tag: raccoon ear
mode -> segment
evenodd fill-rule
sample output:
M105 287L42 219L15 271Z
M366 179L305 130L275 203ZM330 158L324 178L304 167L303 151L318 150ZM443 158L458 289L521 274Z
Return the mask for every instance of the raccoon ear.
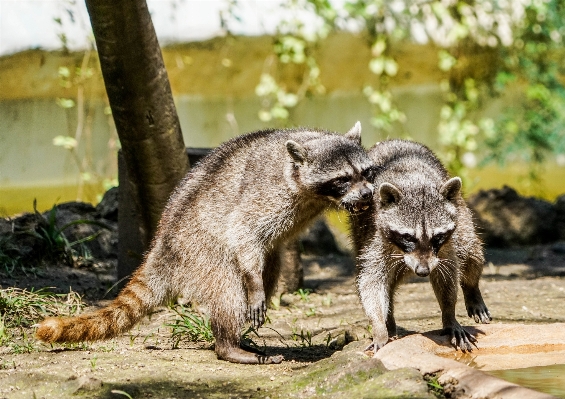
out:
M294 141L290 140L289 139L286 143L286 147L288 152L295 162L302 164L306 161L307 154L307 150L302 146Z
M357 121L355 125L343 136L346 138L355 141L360 145L361 143L361 125L359 121Z
M380 201L383 206L391 205L398 202L402 198L402 194L398 188L392 184L384 182L379 187L379 191Z
M462 180L458 177L454 177L450 179L445 183L444 183L440 189L440 194L449 201L452 201L458 195L460 191L462 186Z

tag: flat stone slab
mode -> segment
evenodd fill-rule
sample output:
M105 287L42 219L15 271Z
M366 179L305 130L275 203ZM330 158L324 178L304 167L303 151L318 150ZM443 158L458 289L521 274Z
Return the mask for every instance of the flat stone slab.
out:
M499 370L551 365L565 363L565 323L546 324L548 325L493 324L466 328L478 338L478 349L466 354L457 351L450 345L448 337L439 335L439 330L423 334L415 334L390 342L377 352L376 356L389 370L413 366L423 374L440 374L438 380L452 396L466 398L506 398L510 399L535 398L552 398L553 396L522 387L491 376L479 370Z

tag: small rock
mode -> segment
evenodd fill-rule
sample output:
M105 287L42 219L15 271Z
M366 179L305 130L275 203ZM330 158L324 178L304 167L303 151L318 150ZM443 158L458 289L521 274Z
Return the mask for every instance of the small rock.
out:
M521 245L531 245L547 243L560 239L556 228L557 212L553 205L546 201L531 197L522 197L512 188L505 186L501 189L482 190L469 198L469 205L474 214L479 233L487 245L498 247L505 247Z
M113 187L106 192L100 202L96 207L96 211L99 213L102 218L116 222L118 221L118 207L119 187Z
M355 341L358 341L358 336L349 330L346 330L342 333L341 333L330 342L328 346L332 349L339 350L341 350L348 344Z
M74 393L77 393L81 391L94 391L99 389L103 387L103 382L97 378L86 376L82 376L72 381L76 385L76 389L74 389Z

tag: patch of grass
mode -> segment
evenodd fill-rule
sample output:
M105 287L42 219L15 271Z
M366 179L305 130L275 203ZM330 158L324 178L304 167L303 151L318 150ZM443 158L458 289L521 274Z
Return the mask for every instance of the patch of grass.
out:
M428 385L428 389L436 398L440 399L444 399L446 398L444 390L444 387L438 382L439 374L428 374L423 377Z
M173 324L169 324L165 325L172 328L172 337L174 341L173 347L176 348L181 340L186 338L191 341L200 342L212 342L214 339L209 318L200 315L188 308L182 305L178 305L170 308L179 316L174 320Z
M305 289L299 288L294 294L299 296L301 301L305 302L309 302L310 301L310 297L309 296L312 291L311 289Z
M17 246L12 235L6 235L0 237L0 265L8 275L12 275L12 274L16 268L22 268L23 266L19 252L17 249Z
M34 199L33 206L38 223L36 229L26 232L43 242L46 251L45 256L53 260L61 260L70 266L74 265L77 258L82 257L87 259L91 257L90 252L84 243L93 240L100 234L102 230L97 231L95 233L72 242L68 240L64 233L65 230L72 226L86 224L95 225L103 228L110 229L110 227L101 222L84 219L76 220L68 223L59 228L57 224L56 216L57 212L57 205L54 205L46 217L37 211L36 205L38 205Z
M77 314L84 306L79 295L72 291L67 294L55 294L43 289L35 291L29 291L17 288L0 289L0 346L9 347L11 352L17 353L32 352L35 348L35 342L32 338L32 326L47 316L65 316Z
M111 393L124 396L130 399L133 399L131 395L124 391L120 390L111 390Z
M315 307L310 307L310 309L305 312L305 314L307 317L311 317L317 315L317 311Z
M311 347L313 346L312 339L312 335L311 331L307 330L305 331L301 327L300 332L298 332L298 328L295 326L291 326L292 329L291 338L293 341L298 342L301 347Z

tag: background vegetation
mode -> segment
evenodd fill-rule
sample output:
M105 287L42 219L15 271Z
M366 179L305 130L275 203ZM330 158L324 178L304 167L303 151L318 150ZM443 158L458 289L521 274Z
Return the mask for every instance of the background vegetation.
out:
M544 195L550 199L563 190L543 191L539 182L555 164L565 167L565 90L563 37L565 33L565 13L563 3L557 0L471 0L395 1L373 0L286 0L280 2L279 23L275 26L270 54L258 53L264 60L262 72L246 71L254 76L247 79L255 86L257 126L293 126L301 123L301 105L329 97L333 88L324 88L324 77L330 74L323 43L343 32L348 32L371 53L371 60L351 60L353 70L364 68L371 73L357 89L372 110L371 122L384 138L389 135L409 137L407 126L413 116L404 112L396 87L404 83L405 68L401 62L401 49L425 48L436 61L434 83L441 87L443 104L431 119L440 120L434 130L438 145L434 148L452 172L467 178L466 187L469 192L473 168L488 165L517 165L529 194ZM89 24L79 18L77 0L59 0L60 14L52 23L59 35L62 52L70 54L67 60L59 59L59 84L67 91L55 101L67 116L67 130L54 135L52 143L68 153L67 157L74 165L78 182L77 199L95 201L102 191L117 184L116 152L120 144L114 129L110 107L106 106L104 112L111 131L105 159L100 159L100 146L94 143L97 133L93 126L99 118L101 72L94 42L89 33L88 47L84 53L71 53L67 47L72 38L65 36L66 24L84 25L89 32ZM196 68L208 67L212 78L225 84L226 90L215 94L225 100L225 114L218 114L218 119L226 119L231 135L244 133L248 124L234 110L238 94L230 92L230 81L244 73L234 68L247 65L241 59L258 54L239 55L235 34L241 23L245 8L242 1L225 0L225 7L220 16L223 39L202 44L221 54L211 65L174 49L175 75L184 74L182 80ZM484 111L497 98L503 98L508 107L495 115ZM159 7L171 7L171 19L183 19L175 11L184 0L172 0ZM42 209L52 206L39 201ZM194 145L184 135L187 146ZM218 87L217 83L209 82L211 87Z

